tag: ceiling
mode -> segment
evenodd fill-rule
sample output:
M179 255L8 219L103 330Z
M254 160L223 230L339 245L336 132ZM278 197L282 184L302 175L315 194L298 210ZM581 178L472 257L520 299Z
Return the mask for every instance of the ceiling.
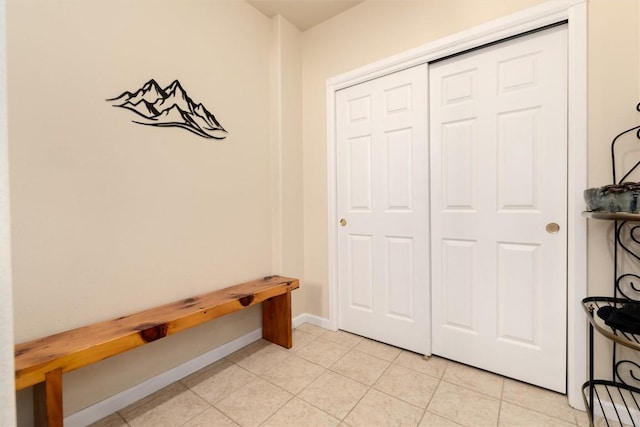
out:
M306 30L362 2L364 0L247 0L247 2L269 17L272 17L279 14L293 24L302 31Z

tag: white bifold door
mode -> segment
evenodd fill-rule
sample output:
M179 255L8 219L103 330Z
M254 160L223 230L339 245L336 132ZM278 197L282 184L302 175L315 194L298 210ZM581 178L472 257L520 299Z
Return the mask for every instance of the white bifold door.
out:
M423 354L429 353L430 340L428 182L428 72L425 64L341 90L336 93L337 206L340 223L338 227L339 328L348 331Z
M567 181L567 51L566 26L558 26L435 63L430 66L430 102L432 289L433 353L474 366L561 392L566 390L566 303Z

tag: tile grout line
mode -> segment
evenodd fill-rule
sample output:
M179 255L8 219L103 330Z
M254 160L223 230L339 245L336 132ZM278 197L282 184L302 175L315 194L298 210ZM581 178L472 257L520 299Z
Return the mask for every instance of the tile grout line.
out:
M358 381L350 378L346 376L332 370L333 369L330 368L334 366L348 354L356 347L354 346L350 349L329 367L327 369L335 374L351 380L363 385L367 386L369 388L365 392L351 408L344 416L340 421L342 423L347 423L345 421L348 417L362 400L368 393L371 387Z
M360 403L365 397L373 388L373 387L379 380L388 370L393 364L393 361L391 361L381 374L377 378L373 385L367 385L368 389L362 396L353 406L350 410L345 416L342 422L347 422L345 421L348 417ZM362 353L370 355L368 356L377 357L372 355L360 351ZM397 355L393 360L397 359ZM384 360L379 358L378 358L380 360ZM351 350L355 350L355 348ZM348 378L350 377L345 377Z
M212 408L211 404L204 399L192 390L191 389L187 387L188 390L195 394L206 403L207 403L208 407L209 408L206 408L201 412L195 415L188 420L181 424L183 426L190 422L204 413Z
M444 372L446 371L446 367L445 370L439 378L437 378L438 381L426 405L422 416L418 424L418 426L422 423L428 412L429 407L436 393L436 392L442 381L442 377L444 376ZM431 356L423 356L428 362L429 358L433 357L433 355L429 355ZM444 418L447 419L448 421L448 418Z
M505 380L503 376L501 386L499 403L496 423L496 427L500 426L500 421L502 413L502 408L504 400L503 399L504 396Z
M286 392L292 395L291 399L290 399L264 421L260 424L262 425L270 419L287 404L296 398L308 404L332 418L342 422L341 420L322 409L302 398L299 395L311 385L316 380L330 369L325 367L298 355L297 352L290 351L289 357L297 357L305 362L310 363L323 369L323 371L299 391L295 394L283 389L283 388L260 375L258 376L264 380ZM307 332L301 331L315 337L310 341L297 350L299 350L305 347L321 338L321 336L312 334Z
M406 404L423 412L416 425L417 427L423 419L427 412L429 404L435 393L435 391L442 380L442 378L435 377L411 368L402 365L398 363L398 360L402 354L402 349L390 360L383 359L373 354L357 349L356 346L350 351L356 351L376 358L383 361L388 362L388 365L372 385L365 384L357 380L344 375L331 369L335 364L339 362L342 358L337 361L328 369L332 372L359 383L368 387L367 391L364 394L355 404L347 414L344 419L346 419L371 390L373 390L393 399ZM387 371L394 365L398 367L403 368L434 379L438 381L430 398L424 408L421 407L402 398L388 393L375 387ZM428 361L428 357L422 356Z
M438 379L438 383L431 397L423 415L423 419L427 413L430 405L440 385L444 383L449 384L453 384L445 380L444 381L445 374L447 370L451 366L451 361L448 359L441 358L447 361L447 364L442 374ZM457 421L451 419L448 415L444 415L436 413L434 414L458 425L462 425ZM428 357L434 357L433 356ZM435 356L438 357L440 356Z
M312 379L309 383L296 393L292 393L289 391L274 383L261 375L258 377L285 392L293 396L279 408L264 421L259 425L262 425L274 416L278 412L284 408L288 403L297 398L302 401L313 406L315 408L321 411L331 417L337 419L337 418L322 409L303 399L298 395L301 393L307 388L328 369L311 361L309 361L299 356L292 352L288 357L297 357L305 362L310 363L323 369L323 371L319 375Z
M240 424L232 417L220 408L218 408L215 404L208 401L202 396L201 396L194 390L189 387L183 383L186 387L203 400L213 409L219 412L228 419L236 425L240 426ZM245 384L241 386L238 390L244 387L259 376L243 367L231 360L226 357L219 360L225 360L230 363L234 366L254 376L252 379ZM224 399L225 398L220 398L218 402ZM188 422L194 419L195 417L190 420L186 422ZM214 364L220 362L214 362ZM184 380L184 378L181 380L180 381Z

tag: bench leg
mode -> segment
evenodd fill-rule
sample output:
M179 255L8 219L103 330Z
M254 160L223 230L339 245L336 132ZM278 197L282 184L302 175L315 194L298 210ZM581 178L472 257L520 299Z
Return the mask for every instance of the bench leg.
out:
M42 426L51 427L63 427L62 379L62 368L45 373L45 381L34 386L34 424L38 427Z
M291 298L291 291L287 291L285 294L263 301L262 306L262 333L263 339L270 341L283 347L289 349L292 347Z

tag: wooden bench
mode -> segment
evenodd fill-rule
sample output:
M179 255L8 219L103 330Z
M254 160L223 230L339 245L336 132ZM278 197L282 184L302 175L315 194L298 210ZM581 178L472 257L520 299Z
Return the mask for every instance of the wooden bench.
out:
M34 385L34 414L36 425L63 426L62 383L62 374L88 365L236 311L262 303L262 334L263 338L288 349L292 347L291 291L299 287L298 279L275 276L240 284L115 319L97 323L16 345L15 350L15 382L17 391Z

